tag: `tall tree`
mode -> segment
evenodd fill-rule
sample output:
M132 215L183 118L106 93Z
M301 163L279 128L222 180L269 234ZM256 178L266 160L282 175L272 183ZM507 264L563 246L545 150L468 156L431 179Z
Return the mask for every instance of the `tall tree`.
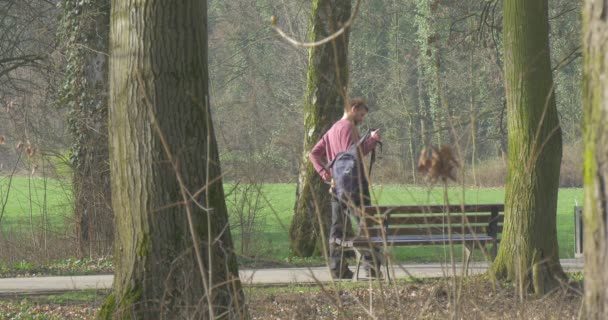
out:
M320 179L307 155L315 144L330 127L336 121L342 116L346 97L346 90L348 83L348 53L349 33L348 29L329 43L311 47L309 51L309 63L307 75L307 89L305 107L304 145L302 161L298 182L294 215L290 229L291 248L293 254L300 256L311 256L324 250L320 233L323 225L324 235L328 235L331 212L329 186ZM313 0L309 37L312 43L326 38L342 27L351 15L351 1L331 0Z
M565 277L559 261L556 226L557 197L562 149L561 131L555 103L548 38L548 0L512 0L504 2L503 39L504 43L505 83L508 118L508 173L505 198L505 227L499 252L492 269L497 275L517 282L522 296L525 290L532 288L539 295Z
M585 148L584 175L584 218L585 290L583 319L608 319L608 274L606 270L606 262L608 258L608 208L606 204L608 193L606 186L606 180L608 176L608 108L606 95L608 67L605 62L608 55L608 22L606 18L606 12L608 8L605 2L589 0L584 2L583 13L583 53L584 57L583 78L583 94L584 122L583 131Z
M418 30L417 30L419 49L418 61L419 87L419 97L420 109L422 112L422 134L425 144L435 143L442 144L442 130L443 120L441 109L441 100L439 67L440 55L438 42L440 38L440 34L435 15L438 13L439 1L423 1L416 1L416 14L415 19ZM425 98L429 98L427 103ZM435 136L432 136L433 131Z
M244 301L228 222L217 147L210 112L207 55L207 2L194 0L179 1L167 6L164 0L113 0L111 13L109 129L112 200L116 224L115 255L115 275L112 294L108 297L99 317L151 319L166 318L194 318L199 319L236 318L245 317Z
M60 89L58 103L62 107L68 107L68 128L73 140L71 148L70 160L73 170L73 178L74 210L81 256L89 256L93 254L105 255L111 252L113 241L113 213L111 208L107 137L107 90L108 51L110 20L110 0L87 1L67 0L62 3L62 17L60 25L59 35L67 61L64 82Z

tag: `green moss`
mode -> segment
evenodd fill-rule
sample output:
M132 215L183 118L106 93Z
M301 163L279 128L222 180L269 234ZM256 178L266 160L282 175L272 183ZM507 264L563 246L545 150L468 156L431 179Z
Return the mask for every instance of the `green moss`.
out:
M116 303L114 294L110 294L106 299L99 312L97 316L97 319L112 319L112 315L114 312L116 307Z
M104 304L100 309L97 319L113 319L115 315L121 315L117 318L124 319L131 319L132 312L124 312L127 310L132 310L132 306L140 300L142 293L141 287L137 286L133 288L128 288L125 293L121 298L119 304L117 304L116 297L114 293L109 295L106 300Z
M602 55L586 52L584 72L590 76L583 77L583 106L584 112L583 135L585 147L584 150L584 168L583 172L584 179L585 201L584 214L583 216L585 229L588 234L594 234L600 225L596 222L595 212L597 212L597 205L595 199L595 190L597 182L598 166L596 156L597 150L597 146L604 144L598 136L599 129L601 124L599 119L603 118L601 113L602 97L602 92L603 88L599 79L598 80L592 67L602 65Z
M139 301L142 295L142 291L141 287L137 286L135 287L129 288L123 296L120 302L119 309L123 310L128 308L130 309L135 303Z
M139 244L137 251L139 257L143 257L147 256L150 250L151 245L150 242L150 237L149 233L144 233L141 241Z

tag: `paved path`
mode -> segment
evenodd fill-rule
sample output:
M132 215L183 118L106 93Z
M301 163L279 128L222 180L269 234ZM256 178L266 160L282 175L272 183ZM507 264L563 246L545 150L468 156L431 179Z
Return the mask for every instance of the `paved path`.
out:
M67 276L24 278L10 278L0 279L0 295L27 294L39 294L74 290L93 289L109 289L112 285L113 275L93 275L91 276ZM271 269L241 270L240 275L244 285L271 285L282 284L326 282L331 280L328 269L324 267L315 267L313 268L285 268ZM436 264L405 264L392 266L397 278L418 277L445 277L453 274L453 270L450 266L434 263ZM583 259L562 259L561 263L565 271L581 271L583 267ZM483 272L487 269L487 263L471 263L468 274L475 274ZM456 265L455 270L457 275L462 275L461 265Z

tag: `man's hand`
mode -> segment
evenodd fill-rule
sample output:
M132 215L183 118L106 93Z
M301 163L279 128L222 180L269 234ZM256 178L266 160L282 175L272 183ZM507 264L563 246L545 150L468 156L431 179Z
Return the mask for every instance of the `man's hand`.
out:
M380 129L376 129L370 133L370 138L374 139L376 141L381 141Z
M325 181L330 181L331 179L331 173L327 171L322 171L321 174L321 178Z

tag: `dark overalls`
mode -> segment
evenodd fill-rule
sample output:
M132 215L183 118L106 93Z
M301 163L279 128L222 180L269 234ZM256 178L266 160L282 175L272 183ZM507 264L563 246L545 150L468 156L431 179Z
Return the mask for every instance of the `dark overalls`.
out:
M360 155L356 148L361 143L358 143L345 152L338 155L330 165L334 179L332 185L332 198L331 202L332 210L331 225L329 237L329 244L330 268L333 276L340 278L349 277L344 275L353 274L348 270L348 265L345 259L347 254L353 251L346 252L341 242L353 235L349 234L350 229L351 216L356 221L357 227L357 234L360 234L360 222L361 206L367 206L371 204L370 197L369 184L364 171L364 167ZM379 270L379 261L373 257L379 256L366 250L362 255L363 264L366 269L370 269Z

